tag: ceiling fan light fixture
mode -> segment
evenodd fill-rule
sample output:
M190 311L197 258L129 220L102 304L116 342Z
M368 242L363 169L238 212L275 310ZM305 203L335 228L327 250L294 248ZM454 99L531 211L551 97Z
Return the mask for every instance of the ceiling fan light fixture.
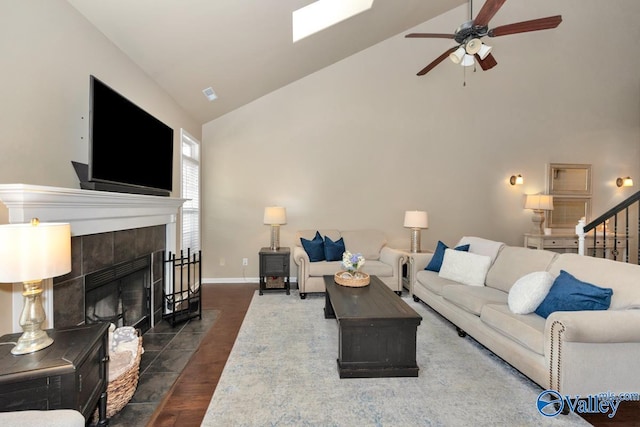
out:
M473 38L466 43L465 48L467 54L472 55L478 53L483 45L481 40L477 38Z
M450 54L449 56L450 60L456 64L460 64L463 59L465 55L465 50L463 46L460 46L460 47Z
M465 54L461 62L460 61L460 65L465 66L465 67L474 65L475 62L474 57L473 55Z
M480 58L480 59L484 60L489 54L492 50L492 47L485 44L482 44L477 54Z

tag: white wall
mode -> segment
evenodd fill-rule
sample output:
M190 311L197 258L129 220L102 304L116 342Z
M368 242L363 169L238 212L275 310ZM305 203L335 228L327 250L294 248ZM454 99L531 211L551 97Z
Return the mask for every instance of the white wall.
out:
M523 209L523 194L544 191L546 169L548 162L593 164L593 213L595 217L637 189L618 189L614 183L617 176L640 176L640 57L628 53L629 41L640 39L640 4L635 0L604 2L600 0L543 0L535 2L508 1L492 21L494 26L562 13L564 19L558 29L484 40L493 47L498 66L489 71L465 69L446 60L423 78L414 74L452 45L448 40L405 39L403 33L296 82L203 126L203 227L204 277L216 280L254 278L258 275L258 249L269 244L269 227L262 224L263 207L278 204L288 208L288 224L281 227L281 245L293 246L296 230L311 228L377 228L386 231L391 246L409 247L410 232L402 227L403 213L409 209L428 210L430 227L422 233L422 248L434 248L438 239L453 244L463 235L477 235L519 246L531 225L531 212ZM467 7L460 7L411 30L425 32L450 32L467 17ZM521 172L525 179L524 186L510 187L508 177ZM250 266L242 269L241 258L249 257Z
M80 188L70 161L88 162L88 143L89 75L93 74L134 102L173 128L176 159L174 166L174 194L179 195L179 129L183 127L196 138L201 138L201 127L144 73L64 0L2 0L0 7L0 183L21 183L62 187ZM10 332L11 311L3 310L0 316L0 334ZM0 307L10 307L10 285L0 285ZM0 223L8 222L6 207L0 203Z

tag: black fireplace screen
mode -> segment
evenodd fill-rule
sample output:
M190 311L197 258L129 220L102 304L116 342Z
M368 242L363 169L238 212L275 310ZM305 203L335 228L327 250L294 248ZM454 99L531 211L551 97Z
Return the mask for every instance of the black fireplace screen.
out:
M144 333L150 326L150 255L135 260L113 266L95 273L90 274L85 277L85 323L109 322L114 323L117 327L124 326L131 326L141 329Z

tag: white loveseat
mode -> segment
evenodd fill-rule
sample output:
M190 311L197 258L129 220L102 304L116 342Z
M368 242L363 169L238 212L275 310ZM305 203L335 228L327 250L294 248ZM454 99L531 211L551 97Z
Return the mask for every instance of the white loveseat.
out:
M424 270L433 254L414 254L411 275L411 289L415 300L421 300L454 324L462 337L466 333L524 374L544 389L553 389L564 395L592 395L604 392L623 393L637 393L640 389L640 325L640 266L599 258L509 246L471 236L460 242L470 244L469 251L493 257L483 286L464 285L442 277L437 272ZM509 291L518 279L532 272L547 271L555 278L562 269L582 281L613 290L609 309L596 311L554 311L546 319L536 314L513 314L508 303Z
M336 229L317 230L301 230L296 233L295 245L293 249L293 259L298 268L297 278L300 297L304 299L307 293L325 292L323 275L334 275L337 271L342 270L341 261L321 261L311 262L308 255L302 246L300 238L312 240L318 231L323 238L326 236L334 242L342 238L345 245L345 250L363 255L365 263L361 270L370 275L376 275L390 288L398 294L401 294L403 285L402 268L407 259L403 252L386 246L386 236L382 231L370 229L341 231Z

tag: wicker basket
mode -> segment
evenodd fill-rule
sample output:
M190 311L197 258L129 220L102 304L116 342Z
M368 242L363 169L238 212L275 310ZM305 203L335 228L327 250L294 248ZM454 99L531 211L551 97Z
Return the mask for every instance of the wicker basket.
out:
M131 366L123 373L117 377L109 380L107 388L107 400L106 417L111 418L125 407L132 397L136 390L139 378L139 370L141 357L143 350L142 343L143 339L139 336L138 341L138 347L136 356ZM98 419L98 409L94 414L94 419Z
M370 276L365 273L358 273L358 277L353 277L350 272L344 271L340 271L334 274L334 281L338 284L342 286L349 287L364 287L369 285L370 281Z

